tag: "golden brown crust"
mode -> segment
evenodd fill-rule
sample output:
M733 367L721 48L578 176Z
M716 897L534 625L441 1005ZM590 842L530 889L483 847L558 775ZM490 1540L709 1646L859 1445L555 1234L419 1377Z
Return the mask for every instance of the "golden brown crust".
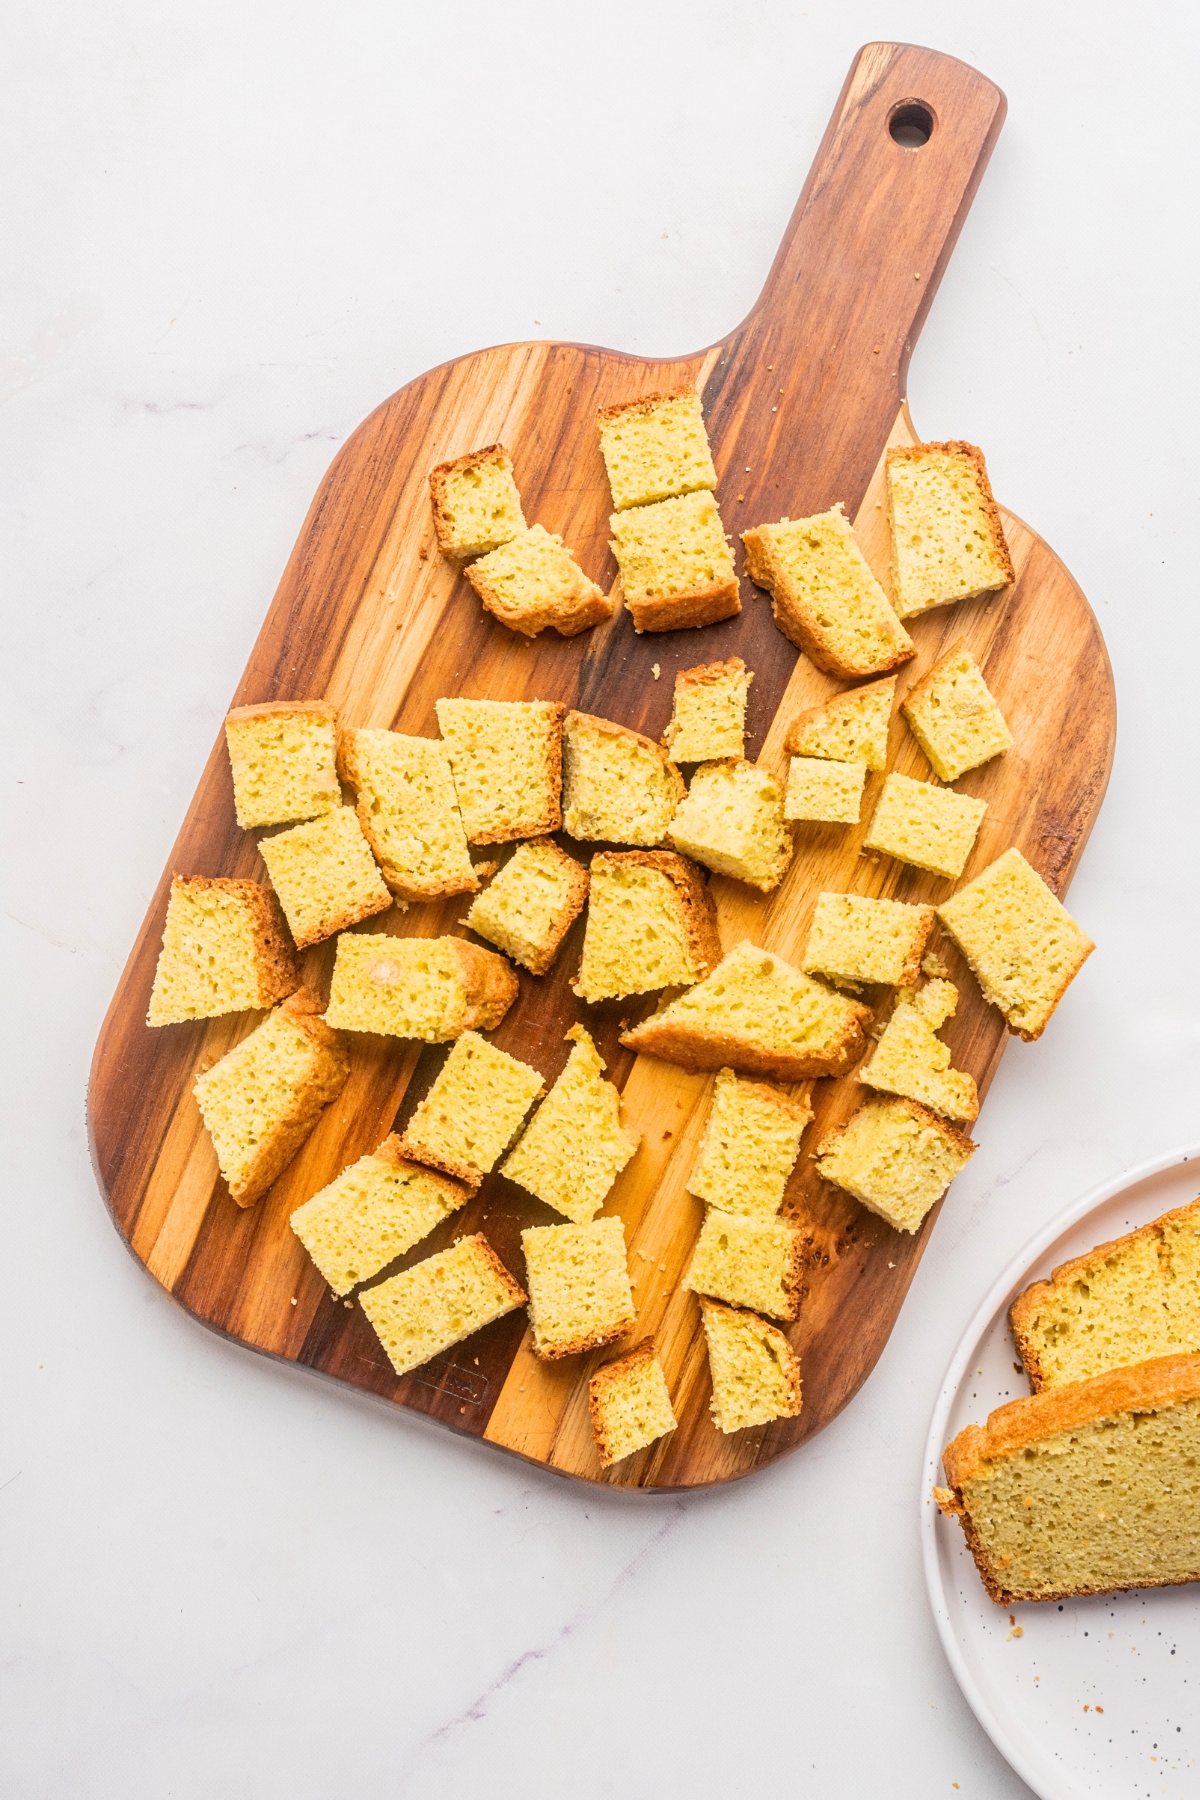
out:
M474 1233L464 1239L456 1240L455 1247L460 1242L467 1242L473 1245L476 1251L489 1266L492 1272L514 1306L527 1304L527 1295L496 1254L482 1233Z
M441 1155L425 1146L410 1140L404 1133L395 1137L395 1146L398 1160L418 1165L428 1172L436 1172L472 1190L477 1189L481 1184L484 1173L472 1166Z
M649 412L662 403L680 399L698 398L698 393L694 387L686 385L674 389L659 391L598 409L596 416L598 422L617 418L623 415L640 412Z
M763 535L764 528L758 527L741 534L746 553L746 570L753 583L771 592L774 622L783 635L809 658L818 669L846 680L869 675L882 675L906 662L916 655L916 645L900 643L891 657L883 661L852 664L838 657L828 644L818 624L809 610L797 603L778 574L778 568L769 539ZM897 628L906 637L903 625L897 618Z
M298 963L282 909L273 890L253 880L226 878L186 877L174 874L171 888L208 888L228 893L240 901L249 913L259 984L258 1006L268 1009L297 990L301 979Z
M429 475L434 527L439 550L451 560L460 561L460 555L456 549L452 525L445 512L445 494L448 476L477 466L488 461L502 457L511 462L511 457L503 444L495 443L436 466Z
M487 1031L497 1027L520 991L518 977L506 959L497 953L459 939L451 939L454 953L459 962L465 993L465 1005L461 1023L454 1033L456 1037L468 1030Z
M746 665L741 657L733 656L721 662L697 666L675 673L674 692L728 681L745 672Z
M745 1080L739 1077L739 1083L762 1103L770 1105L786 1117L796 1122L808 1123L813 1117L812 1107L804 1102L794 1100L775 1086L751 1080Z
M780 1371L787 1383L788 1391L787 1409L778 1417L797 1417L802 1409L801 1372L799 1358L784 1332L748 1309L737 1308L705 1296L699 1296L701 1311L722 1314L737 1325L751 1325L769 1334L776 1340L780 1356Z
M321 921L319 929L312 935L295 935L294 939L297 949L303 949L324 941L363 920L389 909L393 903L390 890L385 896L363 901L360 905Z
M964 635L955 639L944 653L940 655L921 678L910 686L901 702L900 711L906 718L910 718L913 707L925 697L945 668L965 652L970 653L970 648Z
M607 1468L614 1460L612 1439L605 1429L602 1413L603 1400L609 1390L631 1371L645 1364L656 1360L656 1348L654 1339L650 1337L643 1340L632 1350L596 1371L589 1381L589 1412L592 1432L600 1457L602 1467Z
M465 892L478 892L481 884L476 870L471 875L447 880L414 881L410 876L401 875L388 861L381 841L374 828L374 816L369 807L356 800L356 816L389 891L409 903L449 897ZM356 794L363 783L357 758L356 743L359 731L355 728L348 728L340 732L338 740L337 763L340 779L355 789Z
M349 1075L350 1063L342 1035L327 1025L323 1019L324 1003L314 991L303 986L283 1001L279 1009L309 1040L316 1055L316 1064L291 1113L276 1124L259 1145L259 1153L246 1177L236 1184L226 1181L232 1198L245 1209L270 1188L310 1134L321 1111L340 1093Z
M549 837L539 837L530 841L531 846L553 853L571 884L566 898L552 919L546 935L538 951L523 964L532 974L540 976L547 972L555 960L565 937L586 902L590 885L590 873Z
M857 687L832 696L826 701L797 715L789 728L785 742L785 751L795 754L805 732L813 725L819 723L832 707L843 701L858 700L874 688L890 687L889 704L894 697L896 677L889 676L880 680L865 682Z
M868 1008L855 1003L855 1013L840 1036L822 1055L770 1052L727 1033L690 1029L673 1022L663 1022L663 1013L655 1014L619 1038L624 1046L678 1065L693 1072L712 1072L728 1065L737 1071L790 1082L845 1073L861 1056L865 1040L865 1026L874 1017Z
M272 701L235 707L227 713L225 723L244 723L257 719L303 715L336 725L337 715L336 706L323 699L303 701Z
M716 908L699 865L673 850L635 850L600 853L593 858L592 869L601 871L614 866L639 867L652 869L666 876L673 886L689 957L701 980L710 973L722 959Z
M741 612L741 604L736 576L727 581L675 595L647 597L627 602L636 633L659 632L697 628L733 617Z
M375 1160L387 1163L399 1170L419 1173L441 1188L456 1209L463 1204L468 1197L472 1184L458 1179L450 1179L444 1172L405 1155L401 1137L391 1132L371 1154Z
M545 603L535 611L522 613L509 607L502 591L493 584L476 562L465 569L466 577L487 610L508 628L531 639L549 627L565 638L572 637L596 624L611 618L616 608L616 600L609 596L580 569L571 593L559 600Z
M978 1147L974 1140L925 1105L908 1097L880 1092L862 1101L850 1119L827 1134L818 1146L816 1154L821 1157L829 1152L850 1128L858 1114L866 1108L883 1104L892 1110L902 1110L918 1124L933 1129L954 1149L972 1155Z
M535 1354L541 1361L552 1361L586 1353L616 1341L627 1334L635 1323L632 1315L614 1325L592 1335L550 1344L539 1345L534 1337L532 1345Z
M1005 586L1015 581L1015 573L999 510L992 491L983 454L978 447L960 440L893 447L885 454L888 469L897 462L919 460L928 453L940 452L960 457L971 463L978 482L991 533L993 549L1007 572Z

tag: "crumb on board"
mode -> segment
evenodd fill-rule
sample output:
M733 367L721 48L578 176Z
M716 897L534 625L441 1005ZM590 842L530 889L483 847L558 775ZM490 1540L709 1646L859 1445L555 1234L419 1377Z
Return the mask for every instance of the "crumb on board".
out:
M653 678L657 681L661 675L661 665L657 662L652 665L652 670Z
M297 1298L293 1296L290 1301L291 1306L296 1306L298 1303Z
M669 1129L665 1129L662 1134L663 1141L671 1139L673 1135L672 1131Z

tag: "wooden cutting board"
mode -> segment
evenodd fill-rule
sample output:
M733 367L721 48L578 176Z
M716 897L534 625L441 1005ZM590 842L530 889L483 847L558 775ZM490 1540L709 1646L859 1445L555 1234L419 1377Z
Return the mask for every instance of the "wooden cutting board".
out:
M610 587L609 496L594 423L597 407L686 382L702 390L728 532L845 503L884 585L889 565L880 460L886 445L914 437L902 402L908 356L1004 118L1003 94L961 62L914 46L874 44L858 53L760 300L744 324L709 350L665 362L555 342L505 346L458 359L412 382L375 411L341 450L316 496L233 703L328 695L348 723L434 736L439 695L557 699L659 736L669 717L675 670L738 653L753 670L748 753L779 769L789 719L837 689L774 629L768 599L743 579L741 617L703 631L636 637L627 613L575 640L518 638L490 618L433 544L426 476L436 463L498 439L510 447L527 517L566 537L588 574ZM152 1030L144 1023L172 873L266 878L253 835L236 827L226 752L217 742L101 1032L90 1077L89 1113L94 1162L118 1229L145 1268L196 1318L251 1348L332 1376L565 1474L645 1489L682 1488L744 1476L798 1447L852 1398L882 1352L939 1210L910 1238L817 1179L807 1152L863 1095L853 1078L815 1083L816 1116L784 1205L806 1230L807 1285L792 1339L803 1361L802 1415L725 1438L713 1428L698 1302L679 1288L703 1212L684 1186L704 1118L709 1079L622 1050L617 1031L655 1002L582 1008L566 983L579 964L581 920L548 978L528 977L494 1040L554 1080L567 1058L566 1028L584 1016L644 1142L605 1206L624 1219L641 1334L656 1334L680 1422L678 1431L602 1476L587 1424L587 1382L597 1356L541 1366L530 1352L524 1311L503 1319L425 1368L397 1381L359 1306L334 1300L287 1224L290 1212L410 1114L447 1052L391 1040L354 1038L350 1081L274 1189L246 1211L231 1202L190 1092L195 1070L247 1034L257 1014ZM966 635L1013 729L1017 748L957 784L990 803L965 880L1014 842L1060 895L1065 891L1106 788L1115 734L1114 694L1103 640L1085 598L1044 542L1005 514L1018 579L1001 597L939 609L910 623L920 654L900 672L902 691L956 634ZM864 828L802 826L787 879L769 898L713 878L725 946L745 936L798 960L819 888L940 902L954 886L860 851ZM520 1229L558 1216L496 1175L464 1210L396 1267L421 1259L465 1231L481 1230L521 1280ZM940 948L963 997L947 1035L954 1058L986 1090L1006 1037L952 945ZM400 936L461 932L469 895L366 922ZM927 777L917 744L896 721L891 766ZM304 954L305 980L327 993L333 943ZM892 134L917 108L933 126L920 148ZM865 820L883 777L869 776Z

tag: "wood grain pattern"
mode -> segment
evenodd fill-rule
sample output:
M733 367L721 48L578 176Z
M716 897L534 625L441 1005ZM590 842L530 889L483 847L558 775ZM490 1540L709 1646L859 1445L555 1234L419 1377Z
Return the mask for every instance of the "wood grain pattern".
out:
M778 768L790 717L837 689L773 629L768 599L743 580L741 617L703 631L637 638L626 613L578 639L521 639L499 625L434 548L426 479L433 464L498 439L511 449L527 517L563 534L589 575L610 587L616 574L607 546L608 493L594 423L598 406L690 381L703 390L727 530L846 503L877 574L888 581L880 460L886 443L912 436L902 400L907 358L1003 118L1003 95L962 63L906 45L870 45L857 57L759 303L744 324L708 351L664 362L562 343L507 346L460 359L414 381L377 410L342 449L317 494L233 703L327 695L350 724L437 735L434 702L442 694L561 700L659 736L668 719L675 670L736 653L753 669L749 752ZM217 742L107 1017L93 1061L88 1113L96 1168L118 1229L148 1270L198 1319L255 1349L318 1370L574 1477L668 1490L745 1475L795 1448L849 1401L881 1353L937 1215L904 1238L814 1176L807 1151L861 1094L853 1078L815 1083L816 1118L784 1204L807 1232L807 1291L793 1337L803 1359L805 1402L801 1417L724 1438L713 1428L697 1302L678 1288L702 1212L684 1190L710 1080L622 1050L617 1030L654 1005L581 1007L566 982L578 965L582 920L549 977L520 976L522 993L493 1040L555 1078L567 1058L566 1028L585 1017L644 1141L605 1206L624 1218L642 1332L656 1333L681 1422L675 1434L602 1475L587 1423L588 1357L542 1366L530 1355L523 1312L498 1322L436 1362L397 1381L359 1307L335 1302L286 1222L293 1209L410 1115L446 1051L355 1036L350 1081L272 1191L244 1212L229 1199L189 1091L195 1070L252 1028L249 1015L152 1031L144 1023L171 873L264 876L254 834L237 830L224 743ZM1014 842L1060 894L1065 891L1105 789L1115 733L1111 676L1097 624L1073 581L1039 538L1005 515L1018 578L1003 596L940 610L910 622L920 655L900 673L902 690L955 634L966 635L1014 730L1016 750L956 785L990 803L965 880ZM940 901L954 886L859 851L864 828L803 826L787 880L768 898L714 877L723 943L746 937L797 958L819 888ZM403 1266L478 1228L521 1279L520 1229L558 1216L495 1175L464 1210L396 1266ZM948 945L942 951L963 996L947 1041L984 1091L1004 1046L1003 1024ZM399 936L461 932L469 895L368 921ZM922 150L901 149L887 131L892 110L913 98L929 107L936 129ZM896 723L891 766L928 776L917 743ZM332 944L304 953L304 979L327 993ZM883 777L869 776L865 818Z

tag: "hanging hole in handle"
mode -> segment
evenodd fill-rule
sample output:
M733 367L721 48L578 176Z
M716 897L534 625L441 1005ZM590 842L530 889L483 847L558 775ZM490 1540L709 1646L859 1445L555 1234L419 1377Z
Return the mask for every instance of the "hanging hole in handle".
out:
M890 135L899 146L908 150L918 150L928 143L933 133L935 122L933 113L928 106L918 100L906 100L895 107L889 116L888 126Z

